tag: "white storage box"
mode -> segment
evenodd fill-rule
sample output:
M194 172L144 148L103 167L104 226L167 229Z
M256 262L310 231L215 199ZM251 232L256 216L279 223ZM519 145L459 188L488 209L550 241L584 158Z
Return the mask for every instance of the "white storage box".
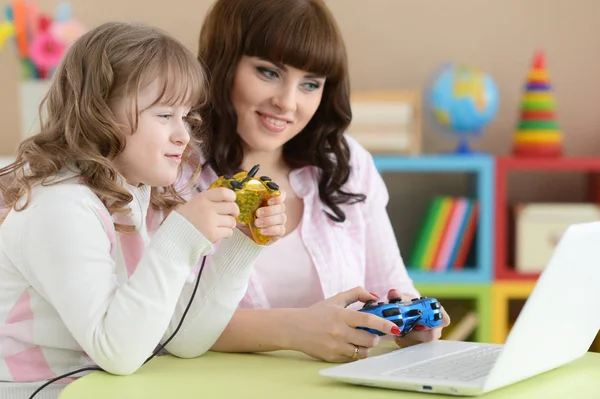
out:
M515 206L515 252L515 268L518 272L527 273L537 273L544 269L550 258L561 236L568 226L573 224L600 221L600 206L592 203L536 203L532 204L523 204Z

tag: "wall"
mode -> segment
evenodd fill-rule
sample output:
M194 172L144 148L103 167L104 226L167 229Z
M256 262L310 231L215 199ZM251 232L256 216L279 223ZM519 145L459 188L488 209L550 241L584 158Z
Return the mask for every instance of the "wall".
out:
M474 143L477 148L497 154L505 154L509 149L512 131L516 121L521 88L534 51L538 48L546 49L548 65L559 108L558 119L566 137L565 148L569 155L588 155L600 153L600 42L600 25L596 23L600 10L600 2L596 0L577 0L576 4L561 0L457 0L451 1L429 0L328 0L345 36L350 58L352 86L356 89L405 88L420 87L434 68L440 63L449 60L477 65L489 72L499 85L502 101L499 113L482 138ZM201 22L212 0L173 0L163 3L153 0L71 0L75 15L89 27L113 19L141 21L157 25L169 31L194 51ZM8 44L0 54L0 155L11 154L19 140L16 100L18 69L13 47ZM425 152L432 152L451 149L455 142L434 132L426 126L423 142ZM570 177L558 181L563 188L562 195L569 197L574 182ZM36 0L43 11L52 11L59 1L51 0ZM555 185L540 184L535 189L555 191ZM524 184L524 189L531 189L530 185Z
M556 89L560 123L566 134L566 148L569 154L592 154L600 151L600 100L600 27L596 19L600 12L600 2L593 0L579 0L571 3L563 0L456 0L452 1L372 0L328 0L345 36L350 55L352 84L357 89L419 87L438 63L448 60L467 62L481 67L490 72L498 83L503 101L497 118L476 147L496 153L508 152L522 82L534 50L540 47L546 48L551 79ZM192 49L196 50L196 39L203 17L212 0L172 0L163 4L153 0L71 0L77 17L89 26L113 19L144 21L165 28ZM0 117L1 123L0 154L11 154L18 141L18 122L15 98L18 70L13 48L9 44L0 54ZM426 130L424 145L426 152L452 148L453 142ZM51 11L59 1L51 0L36 0L42 10Z

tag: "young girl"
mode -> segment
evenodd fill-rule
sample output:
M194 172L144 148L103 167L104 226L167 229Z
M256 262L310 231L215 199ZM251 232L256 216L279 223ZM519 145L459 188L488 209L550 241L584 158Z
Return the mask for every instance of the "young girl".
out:
M1 398L27 398L41 382L93 364L112 374L130 374L137 370L175 331L190 301L196 278L193 270L201 258L211 252L214 242L223 239L199 282L198 291L177 334L166 346L167 352L180 357L195 357L209 350L224 329L245 292L252 264L262 249L236 227L235 218L239 212L233 191L221 187L199 193L186 203L174 186L183 166L192 167L196 146L190 143L189 125L198 123L197 111L205 94L205 75L196 58L175 40L154 28L120 23L106 23L85 34L72 45L59 66L45 101L46 116L41 133L21 143L15 163L0 171L2 177L11 176L12 182L2 191L8 212L0 228L0 382ZM284 194L262 210L268 217L259 218L263 234L279 237L284 234ZM40 391L39 398L55 398L64 386L65 379Z
M271 176L286 192L287 236L261 253L251 276L248 290L232 320L212 349L219 351L266 351L278 349L295 349L319 359L340 363L366 357L370 348L377 344L379 337L353 328L366 324L375 325L379 319L345 308L353 302L401 296L405 301L419 296L404 266L386 210L388 193L369 153L344 133L351 120L347 58L344 43L334 19L322 0L217 0L204 21L199 40L199 58L206 64L211 88L210 106L201 117L207 121L206 134L202 136L207 167L203 171L199 185L205 189L217 175L236 172L261 161L261 173ZM397 341L401 345L440 338L441 327L431 331L416 331ZM391 323L377 329L396 336L399 330ZM450 322L444 313L444 327Z

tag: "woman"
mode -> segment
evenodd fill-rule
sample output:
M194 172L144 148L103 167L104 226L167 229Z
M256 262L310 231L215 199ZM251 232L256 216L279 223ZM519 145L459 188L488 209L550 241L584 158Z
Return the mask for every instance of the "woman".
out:
M286 236L263 252L256 261L247 292L229 325L212 349L216 351L246 352L293 349L330 362L343 362L368 356L368 349L376 345L379 338L355 327L375 324L383 319L345 308L352 304L386 296L390 299L399 296L406 300L419 296L404 266L386 210L388 193L369 153L356 142L344 134L351 120L347 57L344 43L334 18L321 0L217 0L207 16L200 34L199 57L209 71L211 108L203 110L204 130L197 133L203 144L205 166L199 185L204 189L219 176L249 169L255 164L260 164L259 175L267 175L286 192ZM412 332L404 338L395 337L400 346L440 338L441 327L434 330ZM388 328L385 333L397 335L398 329ZM444 313L443 328L449 324L449 317Z

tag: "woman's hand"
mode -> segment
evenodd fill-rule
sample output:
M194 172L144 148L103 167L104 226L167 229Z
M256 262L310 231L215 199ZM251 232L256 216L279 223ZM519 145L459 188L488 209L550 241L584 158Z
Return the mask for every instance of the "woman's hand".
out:
M441 308L442 316L442 324L436 328L430 329L424 326L418 325L409 333L403 337L395 336L395 342L401 347L405 347L424 342L434 341L441 337L442 330L450 324L450 317L442 306ZM401 295L398 290L393 289L388 292L388 301L391 299L400 297L407 302L413 298L409 295Z
M376 296L370 293L364 287L356 287L325 300L301 311L291 338L292 348L315 358L329 362L346 362L367 357L370 349L376 346L379 341L379 336L356 328L360 326L374 329L390 335L397 335L401 331L394 323L374 315L345 308L349 305L358 301L365 302L372 300L378 300Z

